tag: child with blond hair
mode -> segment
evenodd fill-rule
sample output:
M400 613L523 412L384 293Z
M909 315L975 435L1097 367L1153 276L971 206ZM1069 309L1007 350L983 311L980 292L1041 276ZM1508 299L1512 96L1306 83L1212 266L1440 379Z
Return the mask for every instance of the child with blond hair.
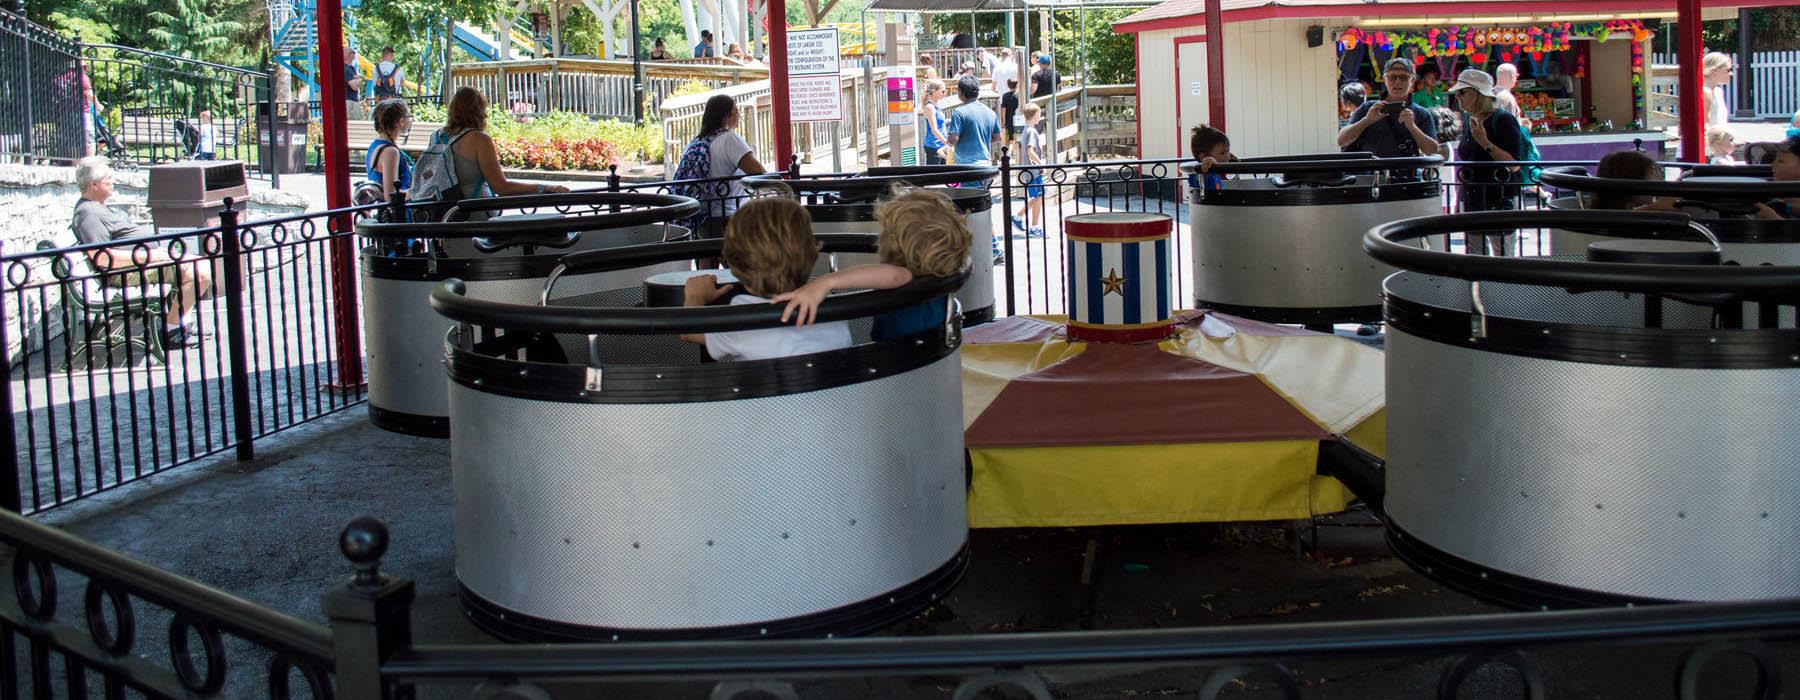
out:
M973 235L961 214L944 193L928 190L914 190L900 193L877 206L877 218L881 228L878 239L879 264L859 266L823 275L788 293L775 295L770 301L789 303L782 316L784 322L792 317L798 327L812 324L818 305L835 289L888 289L905 285L915 277L948 277L962 272L969 264ZM935 299L875 317L870 337L877 341L909 336L944 324L947 311L944 301Z
M723 259L745 291L730 300L731 305L762 303L789 293L805 284L820 252L807 211L793 199L778 197L755 198L739 207L724 228ZM799 327L682 335L683 340L705 345L708 355L719 361L759 360L810 354L844 348L852 344L848 326L844 321ZM719 285L714 275L698 275L686 281L685 306L708 306L730 292L734 285Z

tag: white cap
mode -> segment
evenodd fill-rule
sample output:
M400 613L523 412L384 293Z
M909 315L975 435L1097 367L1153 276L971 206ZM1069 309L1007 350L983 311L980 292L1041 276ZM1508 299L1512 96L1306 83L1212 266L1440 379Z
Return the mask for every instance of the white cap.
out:
M1454 83L1448 90L1448 94L1454 94L1462 90L1474 90L1479 94L1486 96L1496 96L1496 90L1494 86L1494 79L1487 73L1478 69L1468 69L1461 72Z

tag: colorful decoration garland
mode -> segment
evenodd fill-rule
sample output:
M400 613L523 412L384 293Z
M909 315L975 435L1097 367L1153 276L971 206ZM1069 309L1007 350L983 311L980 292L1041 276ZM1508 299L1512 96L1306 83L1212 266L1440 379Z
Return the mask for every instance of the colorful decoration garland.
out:
M1575 37L1605 41L1614 33L1629 32L1636 47L1653 35L1639 19L1586 23L1554 22L1544 26L1479 28L1467 26L1433 27L1418 31L1366 31L1359 28L1348 28L1338 38L1337 45L1340 55L1363 44L1384 54L1416 46L1413 61L1422 65L1426 57L1467 55L1477 66L1485 63L1490 52L1503 62L1511 62L1516 56L1527 55L1540 62L1546 53L1569 50Z

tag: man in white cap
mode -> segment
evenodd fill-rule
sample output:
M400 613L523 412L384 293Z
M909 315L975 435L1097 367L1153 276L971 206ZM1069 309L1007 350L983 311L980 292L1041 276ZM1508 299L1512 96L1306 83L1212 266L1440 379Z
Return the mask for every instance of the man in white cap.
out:
M1477 68L1461 72L1448 92L1464 115L1462 135L1456 146L1456 159L1466 164L1459 167L1457 176L1464 212L1514 210L1521 185L1517 166L1479 165L1484 162L1517 161L1524 148L1524 136L1518 119L1499 106L1496 96L1500 91L1491 76ZM1506 238L1512 231L1485 231L1465 233L1467 253L1506 255Z

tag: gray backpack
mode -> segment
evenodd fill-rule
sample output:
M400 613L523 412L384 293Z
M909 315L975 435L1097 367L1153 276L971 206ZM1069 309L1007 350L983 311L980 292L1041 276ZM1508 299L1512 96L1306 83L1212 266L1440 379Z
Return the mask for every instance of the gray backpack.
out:
M408 196L409 201L418 203L433 202L448 205L460 200L463 195L453 162L451 151L456 142L470 132L464 131L452 137L447 135L440 129L432 134L428 146L414 165L413 178Z

